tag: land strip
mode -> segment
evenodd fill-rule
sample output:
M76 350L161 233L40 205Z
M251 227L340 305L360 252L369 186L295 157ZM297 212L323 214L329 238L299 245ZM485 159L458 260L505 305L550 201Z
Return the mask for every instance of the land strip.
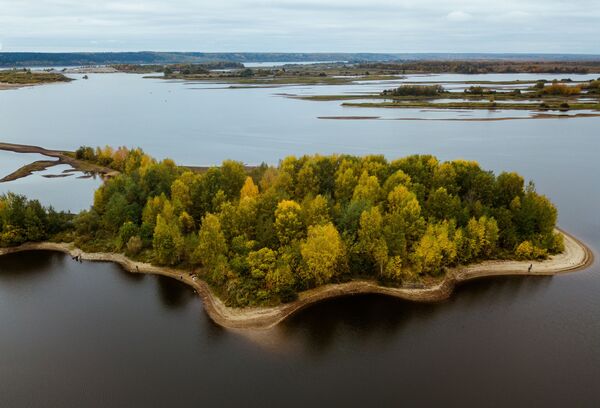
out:
M18 153L37 153L49 157L53 157L59 159L54 161L37 161L24 166L7 176L1 179L0 182L7 182L31 175L32 172L44 170L56 165L65 164L69 165L75 169L83 172L99 174L103 177L113 177L119 173L112 169L84 161L75 158L73 152L47 149L37 146L16 144L0 142L0 150L8 151Z

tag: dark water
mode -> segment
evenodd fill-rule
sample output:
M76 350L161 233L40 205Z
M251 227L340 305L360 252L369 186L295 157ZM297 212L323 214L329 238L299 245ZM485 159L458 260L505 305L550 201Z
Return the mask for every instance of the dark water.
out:
M129 274L111 263L77 263L59 253L33 252L0 258L0 406L307 406L397 406L401 403L409 405L560 406L594 406L600 399L597 383L600 373L598 301L598 280L595 272L550 278L503 278L478 281L461 286L452 300L437 304L416 304L378 296L349 297L327 302L301 312L279 328L253 336L239 335L215 326L203 312L201 302L187 286L170 279Z
M128 274L111 264L76 263L61 254L29 253L0 258L0 406L305 406L526 406L600 406L600 273L598 264L584 272L550 278L509 278L482 280L462 286L451 300L438 304L420 305L374 296L338 299L305 310L275 330L250 336L229 332L213 325L190 289L170 280ZM383 153L391 158L413 153L433 153L444 159L463 158L477 160L488 169L517 171L536 182L539 191L547 195L559 206L560 226L582 238L596 251L600 246L600 159L600 118L485 122L322 121L315 117L346 111L337 105L283 99L273 94L281 90L198 90L189 85L141 80L125 76L92 78L88 81L0 94L2 140L64 148L85 144L139 144L158 156L169 155L184 163L204 164L232 158L254 163L264 160L273 162L289 153ZM40 121L19 121L19 106L28 106L40 115Z

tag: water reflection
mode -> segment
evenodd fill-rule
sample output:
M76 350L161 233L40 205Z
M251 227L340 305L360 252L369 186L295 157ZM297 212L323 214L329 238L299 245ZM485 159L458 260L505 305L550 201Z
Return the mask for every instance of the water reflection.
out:
M305 309L292 316L269 334L256 334L248 337L272 350L286 349L284 342L298 343L302 349L315 357L328 354L331 350L339 346L340 337L349 342L363 346L369 344L381 347L399 336L410 335L415 326L426 326L436 324L441 315L472 310L485 314L485 309L501 306L506 308L520 304L543 294L552 284L553 277L492 277L468 282L458 286L449 300L433 303L417 303L382 295L357 295L328 300Z
M29 251L25 257L23 253L15 253L6 255L0 257L0 280L4 283L8 283L12 281L32 281L38 279L42 279L48 273L55 273L60 270L65 261L65 257L59 253L43 251Z
M186 306L193 297L196 296L194 290L189 286L172 278L158 275L156 279L158 291L162 304L172 309L180 308Z

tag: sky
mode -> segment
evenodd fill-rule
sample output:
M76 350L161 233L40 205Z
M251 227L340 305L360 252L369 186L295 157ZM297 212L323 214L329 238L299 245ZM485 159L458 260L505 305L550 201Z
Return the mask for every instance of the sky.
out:
M600 0L452 0L444 1L422 0L105 0L0 0L0 51L126 51L149 50L155 51L256 52L483 52L528 53L581 53L600 54Z

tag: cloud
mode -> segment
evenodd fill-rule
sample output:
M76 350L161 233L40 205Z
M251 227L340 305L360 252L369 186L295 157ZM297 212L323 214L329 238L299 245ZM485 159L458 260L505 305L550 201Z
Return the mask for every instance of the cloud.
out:
M448 13L446 17L449 21L456 22L462 22L470 20L472 17L472 15L468 13L461 11L453 11L449 13Z
M373 0L192 0L47 0L0 0L0 38L6 51L101 51L105 50L220 51L268 51L417 52L577 52L600 53L600 24L600 1L593 0L504 0L497 2L482 2L478 0ZM569 30L557 30L556 27L569 27Z

